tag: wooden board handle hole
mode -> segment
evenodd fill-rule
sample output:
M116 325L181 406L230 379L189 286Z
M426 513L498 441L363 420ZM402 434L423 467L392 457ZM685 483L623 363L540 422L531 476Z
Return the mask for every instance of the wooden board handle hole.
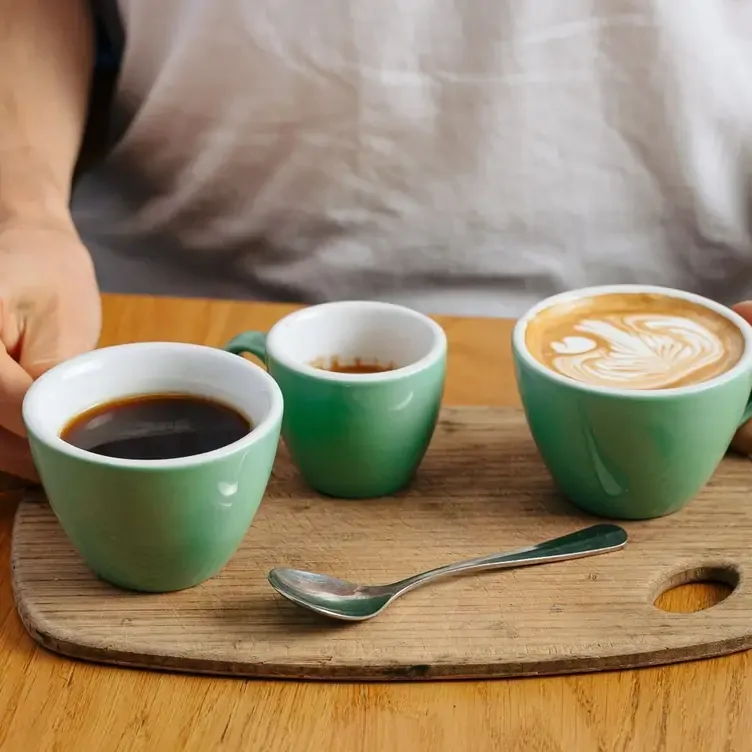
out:
M653 601L655 606L661 610L674 613L690 613L708 609L725 600L738 586L741 580L740 570L735 566L730 564L708 565L689 568L674 573L661 582L656 590Z

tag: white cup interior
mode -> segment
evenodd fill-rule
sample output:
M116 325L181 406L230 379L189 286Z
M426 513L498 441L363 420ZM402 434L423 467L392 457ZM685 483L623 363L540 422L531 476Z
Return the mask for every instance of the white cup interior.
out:
M255 441L274 426L275 421L282 414L282 395L275 381L261 368L242 358L219 349L194 344L151 342L122 345L99 349L56 366L36 381L28 391L23 404L23 417L28 429L40 440L68 454L84 455L101 463L124 465L144 465L143 461L103 457L86 452L60 439L59 434L73 418L92 407L115 400L144 394L179 393L200 396L219 401L241 413L250 420L253 430L248 436L226 447L193 457L147 461L150 467L161 465L183 465L206 460L207 456L232 451L240 442Z
M306 308L289 315L272 328L267 339L267 351L270 356L294 370L315 371L317 378L350 379L351 375L313 369L313 364L335 358L345 365L360 359L365 363L373 362L399 370L403 376L406 370L420 370L446 352L446 338L443 329L430 318L414 310L393 304L368 301L345 301L318 305ZM387 372L359 375L358 379L378 380L393 377L397 370Z

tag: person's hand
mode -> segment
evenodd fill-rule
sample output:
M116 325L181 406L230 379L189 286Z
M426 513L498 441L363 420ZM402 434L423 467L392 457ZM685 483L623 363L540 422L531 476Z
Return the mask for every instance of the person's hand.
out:
M99 337L101 322L101 305L92 261L71 223L61 222L47 225L19 223L0 225L0 471L36 481L36 474L30 454L21 413L22 400L31 382L57 363L95 347Z
M752 456L752 420L748 421L737 430L731 444L732 449L742 454ZM749 322L752 323L752 301L744 301L733 306L733 310Z

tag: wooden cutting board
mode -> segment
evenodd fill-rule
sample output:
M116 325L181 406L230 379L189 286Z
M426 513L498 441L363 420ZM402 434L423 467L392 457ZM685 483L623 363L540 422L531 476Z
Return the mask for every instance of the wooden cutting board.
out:
M218 577L193 589L169 595L143 595L115 589L93 576L73 550L44 500L29 498L19 508L15 524L12 557L14 591L19 612L28 632L46 648L72 657L131 666L245 676L353 680L398 680L539 675L644 666L728 654L752 646L752 594L747 576L752 569L752 466L747 459L727 458L707 488L681 513L654 521L624 523L631 539L624 551L570 562L454 578L417 590L401 598L374 621L352 624L330 621L295 606L274 593L265 575L275 565L295 566L369 583L389 582L438 565L542 541L595 522L559 496L537 454L521 411L452 407L444 410L435 438L412 488L395 497L370 501L343 501L317 496L304 485L282 448L262 507L240 550ZM683 582L708 578L726 581L736 589L727 599L710 609L690 614L667 613L652 605L661 591Z

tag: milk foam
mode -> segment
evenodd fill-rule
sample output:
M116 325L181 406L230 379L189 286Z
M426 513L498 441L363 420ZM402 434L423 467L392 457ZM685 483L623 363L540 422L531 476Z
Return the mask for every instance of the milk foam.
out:
M659 389L687 379L694 373L714 364L727 357L723 342L719 336L699 322L679 316L654 313L626 313L587 318L573 324L571 333L550 344L555 355L550 364L555 371L578 381L594 385L646 389Z

